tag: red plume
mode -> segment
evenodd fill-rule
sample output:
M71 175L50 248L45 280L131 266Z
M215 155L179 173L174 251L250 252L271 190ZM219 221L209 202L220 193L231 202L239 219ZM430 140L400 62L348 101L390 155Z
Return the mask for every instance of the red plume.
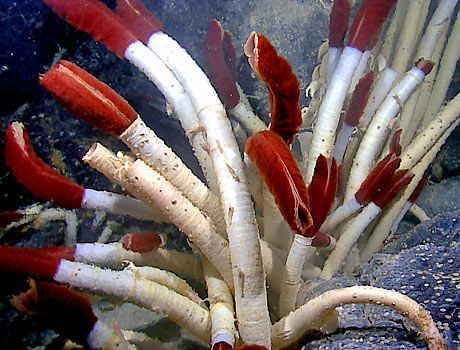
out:
M293 231L299 234L304 234L308 228L312 226L312 219L309 209L309 201L308 192L302 176L296 161L289 148L282 138L277 133L270 131L262 131L248 138L245 151L257 167L268 188L273 195L281 213Z
M329 159L322 155L320 155L317 159L316 165L313 178L308 188L308 197L314 199L314 205L311 206L310 211L313 218L313 225L306 231L305 236L310 237L315 235L325 220L334 202L338 184L338 171L337 164L334 158L329 158Z

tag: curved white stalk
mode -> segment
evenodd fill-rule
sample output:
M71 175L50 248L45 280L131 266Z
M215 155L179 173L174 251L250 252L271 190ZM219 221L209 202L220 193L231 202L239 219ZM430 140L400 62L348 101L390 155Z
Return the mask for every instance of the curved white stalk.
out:
M443 31L445 26L449 23L448 19L451 17L454 10L459 0L440 0L436 9L430 21L420 42L415 59L423 58L427 60L430 59L436 44Z
M302 124L300 129L304 129L311 128L312 124L321 104L322 99L326 92L328 83L329 82L327 69L328 59L327 51L325 48L328 44L325 42L320 47L318 54L318 58L320 62L313 70L310 83L305 90L305 96L311 99L307 107L302 107Z
M140 160L136 160L132 165L127 165L121 171L120 176L126 177L135 190L135 195L143 201L161 209L162 213L170 219L181 231L185 233L190 241L197 246L200 250L212 263L217 269L231 289L233 288L233 283L230 260L230 254L227 241L215 231L215 229L211 222L190 202L180 194L180 192L146 164Z
M284 316L295 309L296 300L301 286L302 278L301 276L306 259L313 255L316 249L311 245L313 240L311 237L305 237L295 233L291 248L288 254L285 267L283 279L281 283L279 306L279 312L280 316Z
M98 320L93 327L87 338L88 345L91 349L106 350L114 349L125 350L136 350L137 348L133 345L128 342L125 338L123 333L115 324L111 327Z
M370 59L372 54L372 50L368 50L364 51L356 68L351 81L348 91L349 95L351 95L355 89L355 88L359 81L364 75L368 67L368 63Z
M274 349L284 348L298 340L307 330L318 329L324 333L331 333L339 326L333 322L337 321L336 316L332 315L335 311L336 307L354 303L382 305L389 306L411 320L419 327L421 335L427 343L430 350L445 350L446 346L443 337L439 332L429 312L411 298L398 292L369 286L356 286L347 288L333 290L326 292L318 297L310 300L295 311L283 318L272 326L272 341ZM331 323L327 324L328 319ZM319 326L323 323L323 327Z
M103 210L110 213L121 215L128 215L135 218L143 220L152 220L160 223L165 222L169 222L160 212L155 210L141 201L132 197L127 196L111 192L94 190L90 189L85 189L84 198L82 202L82 208L89 208L99 210Z
M181 278L169 271L163 270L162 269L150 266L136 266L132 263L127 266L127 269L131 270L137 277L146 279L164 286L173 291L188 298L203 307L204 302L188 283L187 281Z
M336 68L341 55L343 50L343 47L328 47L328 51L327 72L327 82L331 81L332 76L335 71Z
M250 136L260 131L268 129L264 123L253 111L246 96L241 88L237 82L236 86L240 96L240 101L233 109L229 110L230 114L240 121L244 127L249 133Z
M393 16L392 16L390 24L386 31L381 50L380 50L379 54L386 58L389 65L393 59L392 54L396 45L395 42L402 27L406 14L408 1L397 1L396 4Z
M389 234L396 232L397 228L407 212L410 211L412 215L413 215L420 221L418 222L423 222L429 220L430 220L430 218L423 209L414 203L413 203L409 200L407 200L400 212L399 214L393 223Z
M341 222L359 210L363 206L357 201L354 195L352 198L333 211L327 218L325 222L322 224L321 229L326 232L330 232Z
M355 70L363 53L358 49L347 46L344 50L338 63L320 107L314 128L311 146L309 152L305 177L306 182L308 183L312 180L317 157L321 154L329 158L332 154L337 128L344 101Z
M410 213L416 217L419 221L420 222L422 222L430 220L431 218L420 206L415 203L412 203L412 204L409 208Z
M343 263L345 263L347 257L352 247L357 241L364 230L382 210L379 206L372 202L370 202L349 224L344 232L337 241L336 246L326 261L321 274L321 278L328 280L332 278L340 269Z
M446 25L435 47L431 57L431 61L434 62L434 66L431 72L424 80L419 89L416 90L411 96L407 102L402 112L399 128L403 130L400 137L400 143L403 148L408 145L418 130L419 125L421 122L429 97L431 94L434 82L436 79L440 58L444 49L447 37L448 25Z
M250 193L257 207L263 210L264 204L264 197L263 193L264 183L260 176L257 168L250 158L244 152L243 157L244 167L248 182L247 186Z
M272 246L264 240L260 240L261 249L264 266L265 271L266 271L268 287L278 295L280 294L280 284L282 280L283 276L284 267L286 259L283 252Z
M355 128L355 127L350 125L346 123L343 123L342 127L337 135L336 143L335 144L334 157L336 160L338 165L342 165L344 155L349 141L353 132L354 132Z
M367 128L372 118L392 87L394 82L397 77L397 72L387 67L386 67L381 74L374 86L369 99L359 123L359 128L363 129Z

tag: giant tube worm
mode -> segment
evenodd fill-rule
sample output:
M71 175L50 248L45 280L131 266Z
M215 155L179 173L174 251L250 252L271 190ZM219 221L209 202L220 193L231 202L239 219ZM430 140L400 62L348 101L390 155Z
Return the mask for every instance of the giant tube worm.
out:
M316 159L321 153L329 158L332 154L337 126L339 121L341 111L352 77L364 51L370 49L370 45L376 42L375 38L380 32L381 28L396 0L390 0L376 1L368 0L363 2L359 11L355 18L349 34L348 43L343 51L333 75L328 85L327 91L319 110L309 153L306 174L306 180L308 184L311 180L313 175Z

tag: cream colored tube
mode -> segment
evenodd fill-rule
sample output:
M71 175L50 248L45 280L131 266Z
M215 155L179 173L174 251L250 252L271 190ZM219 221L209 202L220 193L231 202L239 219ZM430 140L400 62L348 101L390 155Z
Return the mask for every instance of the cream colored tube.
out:
M352 219L352 220L338 240L335 248L329 256L325 263L320 277L327 280L331 279L340 269L345 262L352 248L357 241L364 230L376 216L383 210L371 201L356 217Z
M273 349L284 348L298 340L307 330L314 329L320 329L321 325L318 324L318 320L322 320L334 309L339 306L358 303L365 304L385 305L394 309L412 321L419 327L422 338L427 342L429 349L434 350L442 350L447 349L443 337L439 332L429 312L409 297L397 292L369 286L355 286L347 288L329 291L309 301L294 312L283 318L272 326L272 339ZM333 327L327 327L327 325L323 324L326 330L333 331Z
M149 40L149 46L174 72L190 97L202 125L205 129L210 152L218 180L219 187L227 228L233 271L233 277L235 289L236 307L239 331L243 341L248 344L257 344L270 348L270 322L268 310L265 281L265 274L263 268L257 226L252 201L246 185L246 177L244 173L242 159L223 106L206 76L194 61L182 47L165 33L157 32L152 35Z
M416 45L420 22L424 23L425 19L422 16L424 8L424 4L425 0L408 0L406 15L399 35L391 68L396 71L400 77L405 73L408 68L410 68L409 63Z
M216 181L209 155L206 149L206 143L200 130L197 116L197 112L192 104L188 95L175 75L163 61L147 47L139 41L135 41L128 46L125 52L125 57L151 80L166 98L168 102L174 109L183 128L187 135L192 141L193 148L204 174L211 186L216 186Z
M75 246L75 261L84 262L90 264L95 264L102 267L120 268L126 261L130 261L139 266L143 265L150 266L154 266L199 281L203 281L203 273L200 262L195 256L177 251L160 248L144 253L138 253L124 249L120 243L101 244L99 243L80 243Z
M331 213L321 227L321 230L331 233L334 228L340 223L355 213L360 209L361 209L362 205L357 201L354 195L352 198L340 206Z
M397 77L397 72L387 67L386 67L380 75L378 80L374 86L372 90L371 95L367 104L365 108L362 116L359 123L359 128L363 129L367 128L373 117L378 108L385 98L385 97L392 87Z
M363 53L358 49L351 47L346 47L342 54L322 102L318 112L317 119L314 128L312 141L307 160L307 167L305 177L307 184L311 181L318 156L322 154L327 157L331 156L333 151L336 133L340 115L346 95L354 73L357 66Z
M225 342L233 347L238 337L235 325L235 321L233 297L225 282L222 279L218 272L207 259L203 259L203 267L210 305L211 329L211 342L212 346L220 342Z
M264 183L258 172L258 169L245 152L243 156L244 166L245 172L247 176L247 187L257 207L263 210L264 204L264 198L263 193Z
M211 325L208 311L189 299L158 284L138 277L131 271L126 270L118 271L114 271L80 263L62 260L54 277L55 281L67 284L74 288L82 288L96 293L115 297L138 305L161 314L167 315L169 319L181 326L189 330L199 338L209 343Z
M379 54L383 56L391 66L392 57L394 49L399 33L403 25L407 11L408 1L397 1L396 4L394 13L391 19L390 25L385 33L385 38L384 38L382 47Z
M214 227L210 221L172 185L166 180L140 160L136 160L126 171L124 175L136 190L136 196L145 202L161 208L163 214L169 218L181 231L185 233L190 241L195 244L217 269L231 289L233 289L233 284L228 243L223 237L217 234Z
M460 17L459 14L453 27L444 52L441 59L440 66L433 88L432 93L427 104L427 107L423 119L422 126L425 127L436 116L440 109L444 100L449 86L452 80L456 65L460 57Z
M402 106L412 93L423 80L425 76L424 72L417 67L413 67L388 94L376 113L368 127L360 144L352 165L348 179L345 195L345 201L349 200L353 197L360 187L362 183L370 172L383 146L389 131L392 119L396 117Z
M278 250L263 240L260 241L261 247L262 255L264 266L267 276L267 282L269 287L278 295L280 294L280 285L282 281L283 277L285 260L287 260L281 256L285 253Z
M419 206L415 203L412 203L412 204L408 210L411 214L415 216L420 222L431 220L431 217Z
M447 37L448 25L446 25L435 47L431 57L431 61L434 62L434 67L424 80L420 88L415 91L411 96L403 109L399 126L403 131L400 137L402 147L405 148L410 143L417 131L423 117L429 97L431 94L434 82L436 79L440 58L444 48Z
M278 248L287 253L292 245L293 238L293 234L288 224L280 212L273 196L264 183L263 190L263 194L264 200L263 205L264 231L264 240L274 247Z
M185 280L179 277L173 273L162 269L150 266L136 266L133 264L127 265L127 269L131 270L137 277L146 279L164 286L173 291L188 298L201 306L205 305L203 300L199 296Z
M243 124L244 128L248 131L249 135L252 135L260 131L268 129L267 127L261 119L256 115L254 113L244 93L239 84L236 84L240 97L240 101L234 108L229 111L233 116Z
M197 207L198 207L212 219L218 231L222 236L226 237L225 226L225 222L219 200L206 186L159 137L138 117L119 137L128 145L135 155L141 159L159 173L180 191L187 198Z
M415 61L422 58L426 60L431 60L436 46L441 37L443 32L446 33L445 28L450 22L450 18L458 1L456 0L440 0L436 9L422 37L416 54L415 55ZM401 117L401 125L402 131L401 140L411 139L412 135L405 136L407 135L410 124L418 125L422 116L414 115L414 111L418 101L420 92L416 92L411 98L409 105L403 110Z
M111 327L98 320L94 325L86 340L90 349L107 350L117 349L118 350L138 350L135 346L129 343L129 342L125 337L122 331L115 322Z
M168 181L139 159L133 163L121 154L117 156L111 156L109 161L118 169L114 175L122 186L144 202L158 209L187 236L214 265L232 289L233 284L228 246L227 241L215 231L214 227L210 221ZM98 170L102 168L107 161L97 153L104 147L100 145L99 147L92 147L85 156L85 160L93 167ZM102 152L106 154L107 150Z
M415 166L411 168L411 173L413 173L414 177L396 203L393 203L383 214L378 222L361 254L361 261L365 262L371 259L373 254L380 250L385 240L388 236L393 226L409 197L412 193L428 167L431 163L443 144L444 144L447 138L460 122L458 118L444 133L422 158L418 162Z
M311 246L313 239L310 237L305 237L295 233L293 242L287 258L284 272L283 281L281 282L279 308L280 316L284 316L295 309L295 305L302 281L302 277L301 277L304 264L307 258L312 256L315 252L315 248Z
M433 52L435 46L438 40L444 29L444 26L449 23L448 19L451 17L454 10L459 0L440 0L436 9L430 21L420 42L416 56L416 59L423 58L426 60L430 59Z
M409 169L415 165L424 155L442 136L449 127L457 120L460 115L460 92L438 113L437 117L428 124L402 153L401 156L401 160L400 169Z

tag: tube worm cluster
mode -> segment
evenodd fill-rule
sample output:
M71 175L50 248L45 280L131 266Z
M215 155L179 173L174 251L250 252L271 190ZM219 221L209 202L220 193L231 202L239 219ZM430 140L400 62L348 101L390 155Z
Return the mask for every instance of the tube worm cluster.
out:
M294 344L307 330L335 331L338 325L335 307L348 303L373 303L393 307L416 323L430 349L445 349L444 340L428 312L411 299L394 291L364 286L333 290L297 306L298 289L311 278L329 279L357 260L350 252L358 252L359 260L366 261L378 250L400 216L408 210L426 181L425 170L457 123L460 110L458 95L431 121L413 121L421 126L412 142L400 142L400 136L408 133L398 118L437 63L433 51L457 1L441 0L422 37L420 25L409 38L401 33L397 45L393 43L396 22L389 25L383 45L373 46L383 38L382 29L395 0L364 0L352 24L346 45L350 1L336 0L331 15L328 59L324 58L324 95L315 96L305 113L301 112L299 83L290 66L262 34L251 32L244 49L250 65L268 89L272 120L269 128L255 115L237 82L235 63L237 54L231 44L231 35L215 20L211 21L204 50L204 63L211 82L185 50L165 32L163 24L138 0L118 0L116 14L97 0L42 0L72 26L93 36L119 57L125 58L142 71L162 92L174 110L203 169L207 184L197 178L172 150L144 123L140 115L114 90L71 62L62 61L39 79L41 84L70 112L104 132L118 136L132 152L113 152L96 142L85 155L84 161L124 188L131 196L85 189L55 171L36 156L24 125L14 121L6 131L5 157L14 177L38 198L66 208L90 208L176 225L200 254L196 256L165 249L163 236L150 232L125 235L119 243L88 243L69 248L30 249L0 246L0 273L29 281L30 288L11 301L20 311L41 315L50 303L62 304L84 326L75 333L59 324L62 314L47 315L53 328L94 349L134 349L117 325L104 325L95 317L87 300L66 287L78 288L124 300L164 314L216 349L278 349ZM400 81L390 67L391 51L374 62L386 62L385 68L374 66L371 56L384 55L388 49L417 39L433 48L413 55L415 67L404 67ZM244 162L225 107L236 123L241 123L247 134ZM186 280L191 277L206 284L208 295L199 296ZM296 159L290 148L298 141L307 159ZM373 233L358 246L360 235L377 218ZM263 214L261 229L255 219L254 203ZM269 315L269 306L279 314L273 325ZM267 285L271 287L273 304L268 304ZM402 18L406 10L402 4L395 10ZM341 123L341 110L347 109L347 116ZM120 269L127 260L130 266Z

